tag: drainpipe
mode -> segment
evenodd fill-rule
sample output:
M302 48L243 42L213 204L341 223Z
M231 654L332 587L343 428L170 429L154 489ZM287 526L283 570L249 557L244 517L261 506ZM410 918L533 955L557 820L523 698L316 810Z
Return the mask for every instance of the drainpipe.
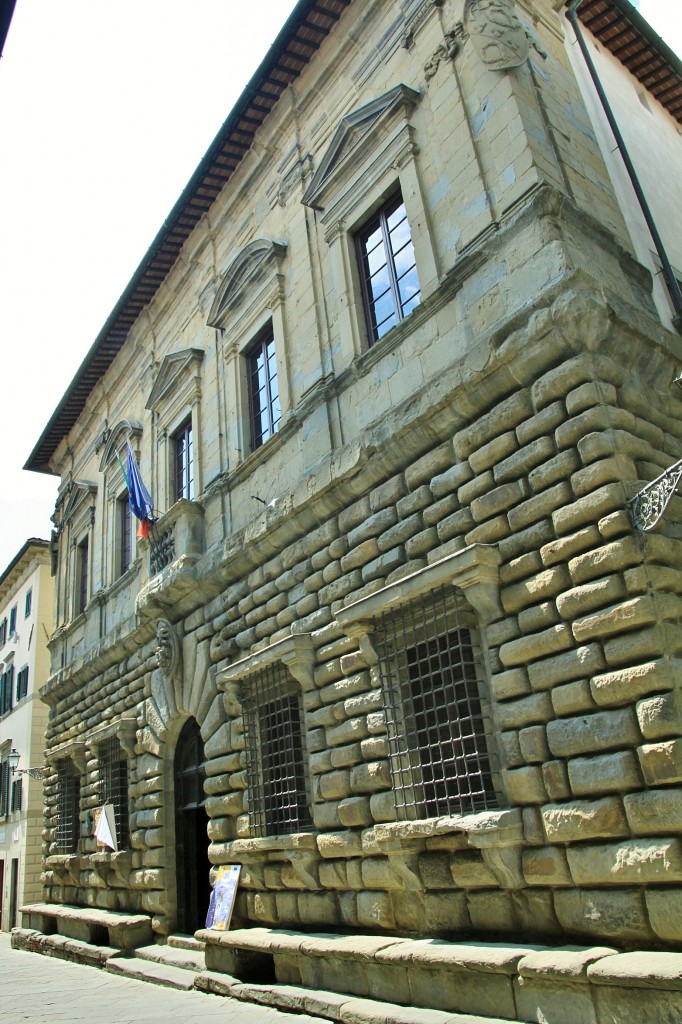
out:
M675 311L673 324L678 333L682 333L682 292L672 268L627 149L610 105L606 96L578 22L577 9L583 0L571 0L566 11L566 16L572 26L578 43L619 150L659 257L664 275Z

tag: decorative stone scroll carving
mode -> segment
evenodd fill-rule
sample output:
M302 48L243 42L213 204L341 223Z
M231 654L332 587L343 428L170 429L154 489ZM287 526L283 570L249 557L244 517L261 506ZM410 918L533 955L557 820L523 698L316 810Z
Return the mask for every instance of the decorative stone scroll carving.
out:
M524 63L528 56L529 48L528 39L522 25L515 12L513 0L466 0L465 9L465 24L477 52L486 66L494 70L505 70L517 67Z
M172 680L180 666L181 658L181 651L179 641L173 625L166 619L161 618L157 621L156 630L156 655L157 663L166 680Z
M457 29L445 33L444 42L439 45L431 57L424 63L424 74L428 82L436 73L441 63L454 58L458 53L460 46Z

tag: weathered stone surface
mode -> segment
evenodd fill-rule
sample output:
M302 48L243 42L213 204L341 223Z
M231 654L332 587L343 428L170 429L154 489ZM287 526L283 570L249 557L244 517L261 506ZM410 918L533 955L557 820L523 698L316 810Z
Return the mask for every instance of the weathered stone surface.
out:
M547 735L550 749L555 756L566 757L595 751L637 746L640 738L633 709L626 708L610 711L598 712L594 714L548 722Z
M526 882L530 885L551 886L562 886L571 885L572 879L569 871L565 852L555 847L549 846L524 851L522 857L523 871Z
M522 637L503 645L500 649L500 658L503 665L508 666L523 664L556 652L564 650L572 646L571 630L564 623L549 628L538 633Z
M541 810L543 828L548 842L568 843L599 838L624 837L630 833L620 800L614 796L595 801L578 801L557 805L544 805Z
M573 759L568 762L568 774L571 790L576 796L587 796L615 792L626 792L641 788L642 781L637 759L634 751L621 751L594 757Z
M534 662L528 666L528 676L533 690L546 690L554 687L558 684L588 676L604 667L604 661L601 649L597 644L588 644L557 655Z
M677 945L682 941L682 890L678 888L649 889L645 894L645 901L652 929L658 938Z
M611 888L604 890L596 889L582 890L578 889L556 890L554 901L557 918L568 934L580 940L594 936L610 935L614 944L635 942L646 944L653 938L644 909L642 897L638 894Z
M609 844L571 847L567 849L568 862L575 884L582 886L612 884L628 885L672 882L682 880L682 850L678 839L635 839Z
M627 794L623 801L629 826L635 835L673 834L682 833L682 792L678 789L659 789L646 792Z
M640 762L646 783L650 785L664 785L682 782L682 739L677 739L656 743L643 745L638 750Z

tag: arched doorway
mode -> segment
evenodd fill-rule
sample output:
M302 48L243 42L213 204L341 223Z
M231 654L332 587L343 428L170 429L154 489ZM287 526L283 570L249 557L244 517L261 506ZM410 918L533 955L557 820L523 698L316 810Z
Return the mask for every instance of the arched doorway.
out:
M191 717L185 724L177 742L174 764L177 914L178 931L189 934L204 926L210 895L207 824L208 819L204 807L205 800L204 785L205 774L204 763L204 749L198 723Z

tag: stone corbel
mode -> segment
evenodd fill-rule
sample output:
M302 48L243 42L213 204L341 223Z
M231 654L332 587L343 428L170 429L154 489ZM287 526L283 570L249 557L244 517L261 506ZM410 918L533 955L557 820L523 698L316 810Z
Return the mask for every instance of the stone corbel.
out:
M86 739L87 744L91 747L95 747L106 740L114 737L118 739L121 747L130 760L134 757L137 731L137 718L129 716L107 722L91 730Z
M372 642L371 635L374 631L369 624L363 623L349 625L346 630L347 636L356 641L360 651L368 667L371 668L378 664L378 656L375 648Z
M85 774L86 768L85 742L81 740L71 740L58 746L45 753L45 760L50 764L55 766L58 761L69 759L72 761L77 770L81 775Z
M303 633L289 636L255 653L232 664L218 673L216 681L218 689L227 692L230 685L242 682L250 676L277 662L284 664L292 675L300 684L303 690L312 690L314 686L314 670L315 654L311 634Z

